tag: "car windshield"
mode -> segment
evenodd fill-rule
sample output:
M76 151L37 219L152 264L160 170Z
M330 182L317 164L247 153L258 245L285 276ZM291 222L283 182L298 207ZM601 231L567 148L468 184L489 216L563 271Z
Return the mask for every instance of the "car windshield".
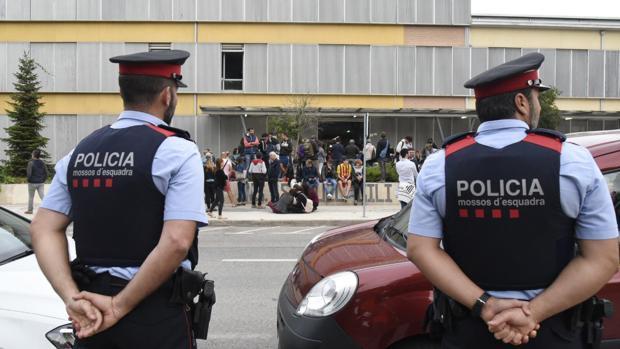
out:
M28 222L4 210L0 210L0 265L30 253L32 248Z
M384 239L399 249L406 250L408 229L411 206L411 202L397 213L389 217L382 219L375 227L375 231Z

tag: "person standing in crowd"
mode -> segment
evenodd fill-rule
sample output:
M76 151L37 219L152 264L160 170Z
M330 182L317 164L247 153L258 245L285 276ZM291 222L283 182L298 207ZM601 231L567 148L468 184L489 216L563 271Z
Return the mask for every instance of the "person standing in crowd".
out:
M44 184L47 179L48 175L47 167L44 162L40 158L41 152L38 148L31 152L31 159L27 164L27 178L29 198L27 211L23 212L26 214L32 214L33 212L35 190L42 201L44 198Z
M120 75L118 79L124 110L116 121L95 131L85 138L66 156L56 163L56 173L48 193L30 226L33 248L42 271L65 304L77 334L74 348L193 348L196 343L189 321L188 305L182 302L171 302L174 276L185 269L193 269L198 261L198 227L207 224L203 194L204 180L200 153L187 132L170 127L178 99L177 89L186 86L181 80L181 66L190 55L182 49L140 53L110 58L111 63L119 63ZM105 173L125 172L114 177L94 175L92 163L83 160L93 154L104 160L104 154L124 154L113 160L111 156L98 167ZM76 258L70 267L66 230L72 221ZM86 277L73 279L71 269L81 269Z
M319 177L317 169L313 166L313 161L309 159L305 161L305 166L302 171L303 180L303 184L304 183L311 187L315 189L318 187L319 181Z
M245 161L244 167L247 169L249 168L251 160L254 159L258 151L258 147L260 143L258 139L255 134L255 130L252 128L248 128L246 133L243 138L244 153Z
M345 158L348 160L354 160L358 158L359 156L360 150L353 139L349 139L349 143L345 148Z
M218 219L226 219L222 216L222 212L224 204L224 192L227 185L229 186L229 182L228 177L225 173L224 168L224 162L222 158L216 159L215 185L215 201L212 205L209 211L209 216L212 216L212 212L213 212L217 206L218 211Z
M235 167L235 176L237 183L238 194L237 201L237 205L246 205L247 201L246 187L247 183L247 173L244 167L244 162L238 162Z
M324 165L326 161L327 155L323 145L319 144L317 147L318 151L317 153L317 157L318 165L317 170L319 174L321 173Z
M331 161L328 161L325 165L322 170L321 177L323 181L323 185L324 191L326 195L327 200L332 200L335 193L336 187L337 186L335 169L333 166Z
M311 147L310 156L306 159L311 159L313 163L313 166L318 169L319 167L319 158L318 160L320 146L315 136L311 136L309 140L310 146ZM306 154L308 154L307 151Z
M231 186L230 181L235 179L234 164L228 155L231 154L227 151L221 153L221 157L223 165L222 169L227 177L227 180L225 184L224 190L229 198L230 202L233 207L237 206Z
M336 167L336 171L338 179L338 185L342 199L346 201L350 194L352 182L352 167L348 161L344 161Z
M398 160L402 159L400 156L402 148L403 149L413 149L412 138L411 136L405 136L404 138L399 141L396 147L395 151L398 157L397 161Z
M286 176L288 167L292 164L291 160L291 156L293 149L293 144L289 139L288 134L283 132L281 135L280 148L280 154L279 158L281 165L281 172L282 176Z
M237 164L242 163L240 148L238 145L237 147L233 148L232 154L228 157L231 159L234 166L235 168Z
M400 159L396 164L396 170L399 182L397 190L397 197L401 205L401 208L405 207L412 199L415 193L415 183L418 173L416 165L412 160L412 158L414 151L411 149L401 149Z
M422 162L423 162L432 154L438 151L439 150L437 146L435 144L432 138L428 138L424 148L423 147L422 156Z
M363 199L364 184L363 177L363 161L357 158L354 163L352 177L352 182L354 193L354 205L358 205L358 201L362 201Z
M265 164L262 158L262 153L256 153L256 159L252 160L248 172L251 179L253 183L252 204L252 208L262 208L264 185L266 177L267 169ZM257 199L258 194L258 206L256 205Z
M279 197L278 180L280 176L280 162L276 153L272 151L269 154L269 163L267 171L267 177L269 190L271 198L271 202L275 203Z
M372 166L375 160L376 154L376 149L369 138L367 138L366 143L363 150L364 156L366 160L366 166Z
M268 159L268 149L270 146L270 137L268 133L262 133L259 141L258 150L262 155L262 159Z
M211 158L208 158L206 163L204 166L204 175L205 183L204 188L206 209L210 214L211 208L214 206L216 198L215 195L215 176L217 169L215 164Z
M542 54L534 52L497 66L472 78L464 86L475 90L476 110L480 123L477 132L458 135L446 140L444 149L427 157L417 181L417 189L409 222L408 256L443 295L434 298L438 302L443 299L451 304L450 309L459 309L464 316L452 316L452 326L442 334L442 347L491 348L506 347L501 341L517 345L527 342L527 348L598 348L601 339L596 323L602 314L580 310L599 301L593 297L618 270L618 226L606 181L588 149L565 141L565 136L556 131L536 129L540 116L539 94L549 88L542 84L538 71L544 59ZM493 188L504 188L504 183L520 183L516 186L505 184L504 198L494 203L497 193ZM490 202L489 206L469 206L473 202ZM485 190L478 191L474 183L486 183Z
M208 160L209 159L213 160L213 153L212 153L210 148L206 148L205 150L204 148L202 160L203 164L207 164L206 163Z
M421 156L421 152L420 151L416 149L414 152L414 156L412 160L416 165L416 168L418 172L420 172L422 165L423 161Z
M335 140L335 144L333 144L331 151L332 160L335 166L337 166L343 161L344 157L345 150L340 141L341 140L338 136Z
M378 142L376 147L377 157L379 163L381 175L380 178L380 182L385 182L386 178L386 164L389 160L389 141L387 140L385 132L381 132L380 136L380 140Z

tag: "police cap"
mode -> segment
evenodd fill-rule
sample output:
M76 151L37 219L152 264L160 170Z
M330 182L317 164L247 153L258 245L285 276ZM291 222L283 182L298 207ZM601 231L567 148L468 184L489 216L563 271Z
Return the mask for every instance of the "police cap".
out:
M181 67L190 55L189 52L182 50L163 50L159 51L143 52L126 55L111 57L110 62L119 64L119 75L141 75L168 78L174 80L178 87L188 87L182 81Z
M477 101L487 97L498 95L531 87L543 91L550 88L542 83L538 70L545 58L542 54L535 52L525 55L492 68L474 77L465 83L464 87L474 89Z

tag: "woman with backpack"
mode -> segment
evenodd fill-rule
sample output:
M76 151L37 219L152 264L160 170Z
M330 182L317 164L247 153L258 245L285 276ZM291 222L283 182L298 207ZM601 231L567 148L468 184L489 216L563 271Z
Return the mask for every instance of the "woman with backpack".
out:
M256 153L256 159L252 160L248 172L250 177L253 183L252 208L262 208L263 195L264 185L266 177L267 169L265 164L262 158L262 153ZM258 193L258 207L256 204L256 199Z

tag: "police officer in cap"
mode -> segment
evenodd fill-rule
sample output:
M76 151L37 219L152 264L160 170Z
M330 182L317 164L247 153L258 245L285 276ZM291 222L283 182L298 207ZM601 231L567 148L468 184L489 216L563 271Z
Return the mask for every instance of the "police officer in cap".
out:
M172 276L179 267L190 269L197 264L197 227L207 224L203 196L203 174L200 153L187 132L169 127L177 102L177 87L186 87L181 80L181 66L190 55L187 51L174 50L139 53L110 58L110 62L119 64L119 84L124 110L114 123L97 130L82 140L74 150L57 163L56 172L50 190L32 223L31 230L35 252L42 270L67 307L78 337L76 348L190 348L196 346L185 305L171 302ZM65 230L72 221L77 258L70 268ZM72 277L72 271L81 278Z
M477 132L458 136L446 141L444 148L427 159L418 179L409 225L408 256L438 289L451 300L448 304L451 326L447 326L442 341L442 348L499 348L526 343L526 348L581 348L585 346L581 328L574 319L575 307L595 294L618 270L618 230L606 182L589 152L580 146L567 142L562 134L536 128L540 116L539 92L546 90L537 73L545 56L532 53L493 68L469 80L464 86L475 90L477 114L481 123ZM575 252L575 241L580 247Z

